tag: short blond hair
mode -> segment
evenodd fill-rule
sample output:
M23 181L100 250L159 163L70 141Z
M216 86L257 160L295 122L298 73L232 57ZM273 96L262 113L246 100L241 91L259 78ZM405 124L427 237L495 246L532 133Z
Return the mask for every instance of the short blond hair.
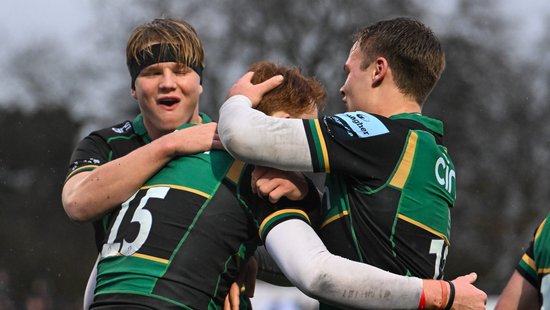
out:
M134 65L140 65L144 56L153 56L153 51L152 47L159 44L161 48L161 53L172 55L177 63L193 68L197 67L201 69L204 68L204 52L202 43L195 29L188 23L184 21L170 18L158 18L138 26L132 31L129 37L126 50L126 62L131 75L136 74L132 72Z

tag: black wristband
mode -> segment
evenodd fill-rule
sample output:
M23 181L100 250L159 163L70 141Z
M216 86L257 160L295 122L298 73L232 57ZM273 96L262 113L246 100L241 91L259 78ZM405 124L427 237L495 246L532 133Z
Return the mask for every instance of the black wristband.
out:
M453 304L455 296L455 288L454 284L451 281L447 281L445 282L449 283L450 288L449 297L447 304L444 310L450 310Z

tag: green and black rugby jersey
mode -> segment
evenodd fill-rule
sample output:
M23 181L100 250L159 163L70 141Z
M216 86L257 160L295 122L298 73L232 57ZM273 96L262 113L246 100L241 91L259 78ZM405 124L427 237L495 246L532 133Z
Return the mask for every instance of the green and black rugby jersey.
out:
M546 217L538 227L534 234L534 237L529 246L523 255L516 268L519 273L539 291L539 296L541 303L544 302L548 303L550 299L550 227L549 223L550 213Z
M93 170L99 166L108 162L124 156L151 141L146 134L137 134L134 130L134 124L130 121L125 121L119 124L99 130L93 132L81 140L73 152L70 161L69 168L66 180L75 175L81 172ZM105 235L106 225L108 217L106 217L102 220L98 220L93 222L96 246L99 252ZM138 127L142 125L141 115L134 120ZM144 127L141 132L145 132Z
M400 114L387 118L362 112L349 112L312 120L303 120L308 138L314 171L327 173L323 204L323 222L318 232L330 252L353 260L370 264L397 274L439 279L443 277L443 270L448 249L450 232L450 209L454 204L456 192L456 178L454 166L446 148L442 143L443 126L440 121L417 114Z
M236 198L236 185L243 165L235 161L225 151L211 151L193 155L179 157L171 161L116 210L105 219L106 233L100 247L100 256L94 302L92 308L103 309L113 305L136 306L163 309L177 308L184 309L220 309L230 285L234 282L241 267L253 252L258 241L256 229L250 216ZM125 134L91 138L77 148L78 152L73 158L72 174L91 169L114 158L116 152L112 146L117 140L124 145L135 139L135 148L149 141L140 116L127 126L123 125ZM204 123L211 121L205 115L201 115ZM241 310L247 306L245 301ZM193 126L188 124L181 127Z

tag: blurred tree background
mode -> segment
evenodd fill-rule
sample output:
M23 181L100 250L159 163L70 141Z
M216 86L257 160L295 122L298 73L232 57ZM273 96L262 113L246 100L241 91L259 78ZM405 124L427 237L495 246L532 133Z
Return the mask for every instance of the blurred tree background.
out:
M306 74L317 76L329 90L329 104L324 114L342 112L344 108L338 91L345 77L342 67L351 46L351 36L356 30L374 21L399 16L417 17L430 26L442 40L447 56L447 68L422 112L445 121L446 143L457 167L458 189L457 203L453 211L452 242L445 275L449 279L471 271L479 273L478 286L493 295L500 292L538 224L549 210L546 204L550 199L548 165L550 158L550 123L545 120L548 111L549 34L529 46L522 46L522 38L530 34L514 32L513 21L498 11L499 1L439 1L445 6L435 8L423 1L346 0L342 1L241 0L225 1L94 0L94 23L83 36L86 44L77 48L84 51L75 57L54 38L45 38L13 52L5 62L10 65L4 71L4 91L14 95L0 103L0 243L0 291L20 304L29 296L49 294L52 308L77 309L87 278L96 256L91 225L74 223L67 218L60 203L60 195L70 155L76 142L91 130L132 118L138 108L129 95L129 78L125 65L125 46L128 34L135 25L159 16L184 18L196 28L205 45L206 63L201 109L215 117L231 84L244 73L249 64L264 59L302 67ZM11 285L7 288L6 274L10 275Z

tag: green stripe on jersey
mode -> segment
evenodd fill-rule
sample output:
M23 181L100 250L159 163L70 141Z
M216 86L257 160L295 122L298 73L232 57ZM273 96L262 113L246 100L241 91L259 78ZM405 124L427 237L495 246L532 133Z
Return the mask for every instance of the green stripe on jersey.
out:
M207 198L216 190L219 185L220 180L224 178L225 174L230 167L233 159L227 152L221 151L210 151L210 155L206 153L201 153L177 158L169 162L164 169L161 170L144 184L144 187L162 184L171 184L169 186L180 186L179 189L194 192ZM225 169L214 169L210 164L202 165L197 165L197 160L203 161L207 163L214 162L227 166ZM223 173L212 178L212 171L216 173Z
M156 278L150 276L155 275L160 278L165 272L167 264L153 260L132 256L114 256L103 258L98 266L98 274L96 286L96 291L99 294L104 294L116 292L122 292L139 293L147 295L151 293L156 282ZM148 270L148 275L142 275L142 270ZM124 273L120 273L119 270L124 270ZM112 274L118 274L114 278Z
M456 190L456 180L454 166L444 147L436 145L434 138L429 132L420 131L411 131L400 162L388 184L402 191L398 211L402 219L406 220L412 224L425 229L430 228L433 233L442 237L448 242L450 235L450 211L449 207L454 205ZM448 204L441 204L442 200ZM423 156L415 156L419 153Z
M327 149L326 142L324 141L324 137L320 127L319 120L317 119L312 119L310 120L304 120L307 124L310 130L311 130L311 134L317 155L314 159L313 157L312 160L315 160L319 168L314 170L317 172L323 172L330 173L330 168Z

